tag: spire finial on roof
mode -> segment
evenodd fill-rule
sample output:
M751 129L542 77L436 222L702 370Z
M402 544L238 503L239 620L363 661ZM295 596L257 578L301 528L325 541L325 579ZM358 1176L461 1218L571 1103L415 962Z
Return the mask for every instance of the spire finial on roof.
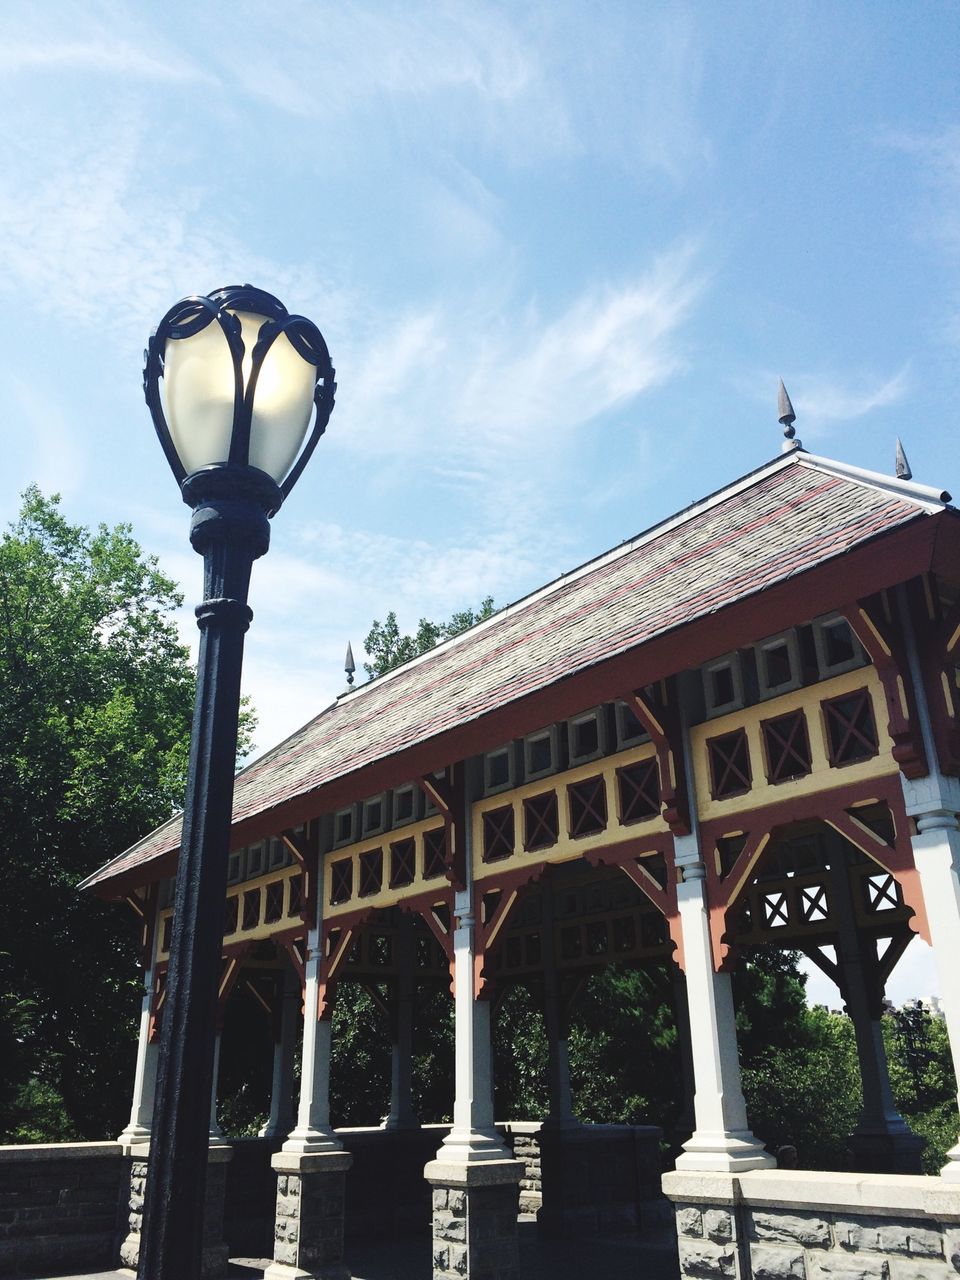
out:
M354 673L356 669L356 665L354 660L351 643L348 641L344 663L344 668L347 678L348 688L353 686L354 681Z
M780 379L778 393L778 419L783 426L784 441L782 447L784 453L802 448L802 443L799 439L795 439L795 429L793 425L796 419L796 415L782 379Z
M896 456L895 473L898 479L912 480L912 472L900 439L898 436L896 442Z

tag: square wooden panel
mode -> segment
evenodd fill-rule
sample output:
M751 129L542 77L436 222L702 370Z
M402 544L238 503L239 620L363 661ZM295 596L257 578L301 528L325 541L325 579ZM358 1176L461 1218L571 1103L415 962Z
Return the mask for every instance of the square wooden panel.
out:
M827 740L828 754L831 765L837 767L862 761L875 757L878 753L878 740L871 699L867 689L863 688L821 703Z
M490 862L507 858L513 854L515 845L514 814L512 805L483 812L483 862Z
M546 848L556 844L559 834L558 803L556 791L550 791L523 800L524 834L524 850L531 851Z
M607 828L607 807L605 781L601 774L578 782L569 784L567 790L570 820L570 835L574 838L601 832Z
M661 806L659 776L659 771L655 757L617 769L620 822L626 825L646 820L659 814Z
M740 729L707 740L707 746L711 780L711 792L714 799L722 799L746 793L750 790L752 783L747 735L745 729Z
M390 878L389 883L391 888L397 888L409 885L414 882L416 870L416 841L412 838L408 838L398 841L392 842L390 846Z
M375 895L381 891L383 880L383 852L381 848L359 854L359 896L363 897Z
M330 863L330 900L331 905L339 904L350 899L353 893L353 866L352 859L346 858Z
M812 766L808 732L804 712L798 709L786 715L761 722L761 728L765 755L768 781L774 784L787 781L810 774Z
M424 866L423 871L425 879L437 878L444 875L446 869L447 853L447 838L445 825L428 830L423 833Z

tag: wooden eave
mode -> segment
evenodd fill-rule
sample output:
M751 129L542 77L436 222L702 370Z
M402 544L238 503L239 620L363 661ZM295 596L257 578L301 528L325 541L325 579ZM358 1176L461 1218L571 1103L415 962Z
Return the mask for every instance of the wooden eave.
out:
M931 571L957 582L960 577L960 513L949 507L935 512L923 511L893 530L882 532L845 553L670 630L480 716L262 810L233 824L231 850L240 848L446 766L639 687L699 665L734 648L747 646L762 638ZM102 898L114 899L175 872L178 847L109 877L103 875L91 888Z

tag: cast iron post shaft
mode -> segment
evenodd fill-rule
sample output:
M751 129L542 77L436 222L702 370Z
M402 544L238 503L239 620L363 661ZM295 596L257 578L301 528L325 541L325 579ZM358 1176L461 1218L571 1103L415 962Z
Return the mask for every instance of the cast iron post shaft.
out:
M165 998L137 1280L200 1280L210 1108L240 700L240 683L244 636L252 617L247 601L252 562L269 547L269 524L265 512L279 492L269 477L245 467L247 493L230 491L237 477L198 471L183 483L184 497L194 508L190 542L204 556L205 600L196 610L201 633L195 706Z

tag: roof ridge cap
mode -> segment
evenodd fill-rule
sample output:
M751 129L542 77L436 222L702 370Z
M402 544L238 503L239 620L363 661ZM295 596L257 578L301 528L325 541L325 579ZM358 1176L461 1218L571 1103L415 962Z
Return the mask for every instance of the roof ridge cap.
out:
M813 469L830 472L852 479L868 486L886 491L917 501L934 510L940 509L951 501L951 495L947 490L888 475L803 451L797 451L800 464L807 464Z

